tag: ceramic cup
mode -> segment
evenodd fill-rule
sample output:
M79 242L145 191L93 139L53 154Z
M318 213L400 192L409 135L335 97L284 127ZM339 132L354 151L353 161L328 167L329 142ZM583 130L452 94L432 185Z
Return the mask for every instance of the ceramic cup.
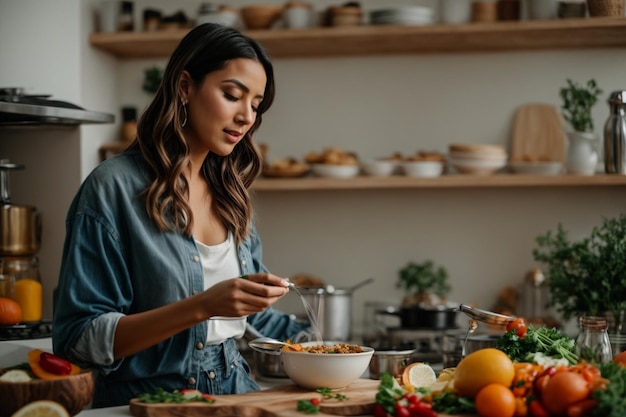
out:
M553 19L557 17L557 0L528 0L528 10L529 18L533 20L540 20Z
M117 32L118 30L119 19L122 5L121 4L122 2L118 0L105 0L100 5L99 14L100 32Z
M295 6L286 8L283 15L285 23L288 28L296 29L307 28L311 26L311 22L312 12L309 7L299 6Z
M471 18L471 0L440 0L440 19L443 24L456 24L469 22Z

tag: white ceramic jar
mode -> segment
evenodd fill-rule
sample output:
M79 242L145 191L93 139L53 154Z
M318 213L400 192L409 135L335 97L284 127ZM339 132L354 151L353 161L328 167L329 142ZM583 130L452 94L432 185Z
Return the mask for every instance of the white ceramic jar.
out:
M440 0L440 22L447 24L453 24L466 23L471 20L471 0Z

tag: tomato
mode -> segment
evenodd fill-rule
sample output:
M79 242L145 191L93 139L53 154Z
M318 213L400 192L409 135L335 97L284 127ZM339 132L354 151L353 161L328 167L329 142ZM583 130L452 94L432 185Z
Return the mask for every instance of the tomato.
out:
M481 417L514 417L516 410L516 401L513 393L507 386L496 383L488 384L479 391L475 398L475 404L476 410Z
M549 417L548 413L541 403L537 400L532 400L528 407L529 414L534 417Z
M509 322L506 327L506 331L508 332L514 330L516 335L521 338L525 337L527 333L527 324L524 318L519 317Z
M316 406L320 405L321 400L318 398L311 398L310 401L312 405Z
M549 412L551 414L559 416L564 415L569 407L585 399L589 396L590 391L588 383L580 374L573 372L559 372L552 376L544 388L542 394L542 403Z
M621 352L614 357L613 362L614 362L622 366L626 367L626 351L622 351L624 352Z
M383 406L379 404L376 404L374 408L373 413L374 417L388 417L387 413Z
M587 399L589 400L584 400L573 405L567 408L567 417L583 417L587 415L593 409L598 405L597 401L592 399Z

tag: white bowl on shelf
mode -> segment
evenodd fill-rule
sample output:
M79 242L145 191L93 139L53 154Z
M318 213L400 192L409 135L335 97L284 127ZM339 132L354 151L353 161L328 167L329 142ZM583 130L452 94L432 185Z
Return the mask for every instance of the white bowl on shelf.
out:
M440 161L406 161L401 163L401 166L405 175L411 177L437 177L442 175L444 167L444 163Z
M547 161L527 162L529 161L511 161L509 164L513 172L520 174L535 175L557 175L563 172L563 165L561 162Z
M385 177L393 175L394 172L398 164L396 161L386 160L372 160L368 161L361 162L361 168L364 174L368 176Z
M464 160L451 158L450 162L458 172L462 174L481 175L492 175L507 165L507 160Z
M311 170L314 175L321 177L338 178L351 178L355 177L359 174L360 170L360 165L344 165L322 164L311 164Z

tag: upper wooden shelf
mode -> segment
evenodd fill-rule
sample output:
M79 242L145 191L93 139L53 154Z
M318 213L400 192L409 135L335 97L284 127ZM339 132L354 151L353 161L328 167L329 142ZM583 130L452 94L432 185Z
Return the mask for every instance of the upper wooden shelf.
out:
M247 35L259 41L273 58L343 56L448 52L477 52L608 47L626 47L626 18L596 18L541 20L510 22L478 23L451 25L407 26L368 26L328 28L324 27L301 30L283 29L247 31ZM188 29L145 32L92 33L89 42L95 47L123 59L168 57L187 31Z
M487 176L457 175L446 175L435 178L415 178L403 176L381 177L373 177L363 176L347 179L340 179L315 177L293 178L258 178L254 183L252 188L257 191L289 191L312 190L382 189L448 188L492 188L503 187L507 188L516 187L571 187L600 186L626 186L626 175L614 175L598 174L591 176L562 175L554 176L545 176L510 174L500 174Z

